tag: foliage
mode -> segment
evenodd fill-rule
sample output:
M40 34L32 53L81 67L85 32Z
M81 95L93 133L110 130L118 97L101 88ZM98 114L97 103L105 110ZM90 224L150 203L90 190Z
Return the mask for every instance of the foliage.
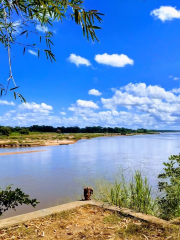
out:
M18 132L21 134L29 135L29 130L27 128L23 128Z
M9 136L11 133L11 129L8 127L0 127L0 135L2 135Z
M1 190L0 188L0 216L6 211L11 208L15 210L15 209L19 204L21 205L23 204L28 205L32 205L34 208L39 202L38 203L36 199L29 199L29 195L26 195L22 190L17 188L13 191L11 187L11 185L4 190Z
M58 0L60 1L52 0L2 0L0 3L0 43L7 49L9 61L9 75L8 82L7 86L0 84L0 95L7 94L9 87L10 80L12 80L14 85L10 90L14 92L14 97L18 96L20 100L25 102L24 97L19 93L15 91L20 87L17 86L13 77L12 71L11 60L11 49L12 45L18 45L22 46L23 50L23 55L27 49L35 49L39 57L42 50L45 53L46 57L52 61L55 60L55 55L52 53L51 48L53 44L52 40L53 34L53 30L50 30L53 26L54 21L62 21L66 18L71 18L78 25L82 26L83 35L87 37L88 41L90 37L94 42L95 40L99 41L96 35L95 31L101 28L95 24L102 22L101 15L104 15L95 10L86 10L83 5L83 0ZM32 34L38 37L40 45L43 40L46 45L46 49L41 50L40 47L35 43L31 44L27 44L26 38ZM41 35L37 30L38 27L42 28L44 33Z
M147 177L143 178L140 172L136 170L133 177L131 182L127 181L124 176L124 173L120 173L119 177L112 183L106 182L98 184L100 195L98 198L99 199L114 205L121 207L125 207L130 208L143 213L155 215L157 214L156 209L157 211L157 204L156 200L153 199L151 193L151 188L147 181Z
M65 126L54 128L56 127L50 126L44 126L34 125L26 128L31 132L44 132L69 133L115 133L124 135L128 134L143 133L153 133L153 130L141 129L142 130L138 129L136 130L132 129L116 127L112 128L113 127L105 127L97 126L81 128L76 126L72 127L63 127ZM17 127L9 127L14 134L14 132L18 132L23 129L24 129L24 127L20 127L16 126Z
M165 167L164 169L164 173L160 174L159 174L158 178L162 179L164 181L159 182L158 185L159 190L163 193L163 195L159 200L159 205L161 209L161 217L168 220L174 218L180 217L180 154L178 155L174 155L170 156L169 161L170 162L164 163L163 163Z

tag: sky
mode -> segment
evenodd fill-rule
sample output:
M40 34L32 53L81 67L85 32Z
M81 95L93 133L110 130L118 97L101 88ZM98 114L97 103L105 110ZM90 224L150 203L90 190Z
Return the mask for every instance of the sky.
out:
M70 18L62 22L55 22L53 27L49 28L54 34L52 50L58 62L50 63L43 54L38 59L36 50L27 51L24 56L22 46L14 46L11 51L13 75L17 85L20 86L19 91L25 98L27 103L22 103L10 93L0 99L0 125L12 126L50 125L55 127L60 126L104 126L117 127L157 129L180 129L180 2L176 0L148 0L144 1L138 0L112 0L111 2L102 0L85 0L85 9L96 9L105 14L101 27L97 32L100 42L87 41L83 36L81 27L72 22ZM9 72L7 51L0 45L0 83L6 83ZM47 29L37 26L37 31L43 34ZM27 39L31 43L38 40L34 36Z

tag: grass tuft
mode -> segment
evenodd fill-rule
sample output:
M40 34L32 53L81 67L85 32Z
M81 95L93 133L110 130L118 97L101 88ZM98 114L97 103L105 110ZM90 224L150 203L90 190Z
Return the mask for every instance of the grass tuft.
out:
M120 223L123 217L120 215L116 213L113 214L105 217L104 216L103 222L104 220L104 223L112 224L112 225Z

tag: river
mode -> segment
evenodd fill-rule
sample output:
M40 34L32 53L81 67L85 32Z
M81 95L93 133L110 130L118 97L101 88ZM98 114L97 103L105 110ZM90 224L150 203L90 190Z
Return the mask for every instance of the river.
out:
M81 198L83 193L83 187L92 183L94 179L98 179L102 177L112 179L118 171L118 168L139 169L147 176L150 184L155 191L157 188L157 175L162 172L163 166L163 161L167 162L169 156L173 154L179 154L180 150L180 133L161 133L163 134L143 135L127 136L105 137L101 137L88 140L81 140L74 144L69 145L42 147L28 148L4 149L0 149L0 152L9 152L35 150L45 150L47 151L22 154L0 156L0 187L4 188L13 183L13 188L18 187L31 196L31 198L36 198L41 202L35 209L26 206L18 208L16 212L12 210L5 213L3 217L7 217L45 208L73 200Z

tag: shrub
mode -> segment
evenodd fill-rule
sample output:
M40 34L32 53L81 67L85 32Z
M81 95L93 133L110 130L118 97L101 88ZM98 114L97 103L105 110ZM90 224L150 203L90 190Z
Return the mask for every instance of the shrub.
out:
M14 190L12 190L11 185L4 190L1 190L0 188L0 216L6 211L10 208L15 209L20 203L20 205L24 204L26 205L30 205L34 207L39 203L36 199L29 199L29 195L26 195L22 190L17 188Z
M159 199L158 203L161 210L161 218L168 220L173 218L180 217L180 154L178 155L174 155L170 156L169 161L168 163L163 163L165 167L164 169L164 173L160 174L159 174L158 178L165 180L160 182L159 181L158 186L159 190L163 193L162 197Z
M8 127L0 127L0 134L2 135L9 136L11 133L11 129Z
M29 135L29 130L26 128L24 128L20 130L19 133L22 134Z

